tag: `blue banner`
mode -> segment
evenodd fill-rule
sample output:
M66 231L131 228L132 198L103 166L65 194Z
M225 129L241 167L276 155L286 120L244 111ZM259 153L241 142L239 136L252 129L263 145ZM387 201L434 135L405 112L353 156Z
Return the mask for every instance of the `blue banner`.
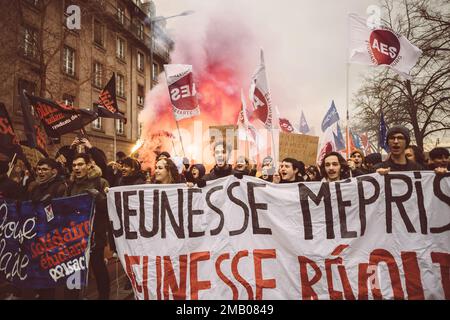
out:
M333 100L330 108L324 118L321 126L323 132L325 132L328 127L329 127L339 120L339 115L336 108Z
M75 282L81 285L86 285L89 255L89 250L93 208L94 201L91 195L86 194L72 197L55 199L48 203L34 203L30 201L22 202L7 202L3 200L0 204L0 277L20 288L53 288L66 284L70 277L76 277Z

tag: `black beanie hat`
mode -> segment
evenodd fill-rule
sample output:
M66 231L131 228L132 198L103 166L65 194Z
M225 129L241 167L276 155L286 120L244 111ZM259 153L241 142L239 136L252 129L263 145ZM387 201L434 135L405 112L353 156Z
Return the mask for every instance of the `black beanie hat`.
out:
M388 130L386 137L386 142L388 145L388 141L391 135L399 133L401 134L405 137L406 143L406 148L409 146L410 142L410 136L409 131L406 127L402 126L394 126Z

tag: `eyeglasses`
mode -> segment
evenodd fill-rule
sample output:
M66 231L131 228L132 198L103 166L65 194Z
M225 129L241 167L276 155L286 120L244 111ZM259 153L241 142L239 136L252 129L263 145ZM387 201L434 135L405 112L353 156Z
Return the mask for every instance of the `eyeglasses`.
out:
M405 139L405 137L401 136L392 136L388 138L388 140L393 141L395 141L397 139L399 141L404 141Z

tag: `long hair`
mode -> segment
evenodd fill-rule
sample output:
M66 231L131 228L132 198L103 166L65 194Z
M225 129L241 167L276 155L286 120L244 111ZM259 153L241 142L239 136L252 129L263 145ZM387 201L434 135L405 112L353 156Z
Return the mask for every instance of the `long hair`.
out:
M168 172L169 176L169 184L176 184L181 182L181 181L177 166L174 163L171 159L166 158L158 161L157 163L160 161L165 161L165 165L164 166ZM161 182L156 181L154 176L153 178L153 183L155 183L160 184Z
M328 178L325 168L325 159L331 156L336 156L338 159L341 168L340 171L340 179L346 179L350 177L350 169L347 162L340 153L336 152L331 152L326 154L320 166L320 170L322 177L327 178Z

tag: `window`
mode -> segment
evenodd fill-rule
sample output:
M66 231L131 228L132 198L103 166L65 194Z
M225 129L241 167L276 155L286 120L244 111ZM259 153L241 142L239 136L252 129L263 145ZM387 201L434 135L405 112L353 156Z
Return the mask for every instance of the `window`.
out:
M103 27L101 23L98 20L94 19L94 43L99 45L102 46L104 45L103 32Z
M119 5L117 9L117 16L119 23L124 24L125 22L125 8L120 5Z
M144 61L145 57L143 53L139 52L137 54L137 66L139 71L144 71L144 65L145 67Z
M144 86L140 85L138 85L137 100L137 104L139 105L143 105L144 103L144 99L145 95L144 90Z
M25 26L23 30L23 54L27 57L31 58L36 59L38 55L38 34L37 30L28 26Z
M142 23L138 22L137 25L137 34L138 38L142 40L144 37L144 25Z
M155 81L157 81L157 79L159 72L158 64L154 63L153 62L152 69L152 79Z
M125 40L119 37L117 37L117 49L116 53L117 57L123 60L125 59Z
M124 76L120 74L117 74L117 95L121 97L125 97L125 89Z
M103 85L103 65L100 63L96 61L93 65L93 85L99 88L101 88Z
M69 74L67 75L74 76L75 74L75 50L67 46L65 46L63 52L63 69L64 73Z
M99 117L93 121L92 124L92 128L96 130L102 130L102 119L103 118ZM95 102L93 105L93 109L95 110L97 106L97 105Z
M124 124L122 120L120 119L115 119L116 128L116 132L117 134L122 135L124 134Z
M65 105L72 106L73 108L75 100L75 96L70 95L68 94L64 94L63 97L63 102Z

